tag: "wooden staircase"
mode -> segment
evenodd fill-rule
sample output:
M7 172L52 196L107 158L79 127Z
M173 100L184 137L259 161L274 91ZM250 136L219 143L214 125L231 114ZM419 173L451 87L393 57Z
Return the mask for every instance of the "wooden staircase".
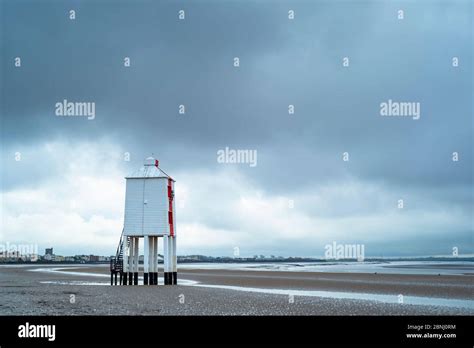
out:
M114 285L114 276L115 278L115 285L117 285L117 274L120 274L120 283L122 283L123 267L124 240L123 229L122 231L119 242L116 252L116 256L111 258L110 263L111 281L111 285ZM130 241L128 237L126 237L127 248L128 247L130 243Z

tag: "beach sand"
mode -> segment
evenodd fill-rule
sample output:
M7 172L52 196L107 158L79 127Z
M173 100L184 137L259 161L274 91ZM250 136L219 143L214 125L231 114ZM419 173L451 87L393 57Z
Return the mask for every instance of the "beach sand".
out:
M2 265L0 271L0 315L474 315L474 309L468 308L432 305L418 305L402 303L387 303L366 299L331 298L314 296L289 295L294 291L330 291L350 293L380 294L395 298L400 294L406 297L416 296L473 301L474 293L473 276L435 275L370 274L264 271L201 269L182 269L179 273L179 279L197 282L193 285L163 286L135 286L79 285L83 282L108 284L111 278L96 275L109 275L107 266L12 266ZM206 287L199 286L224 286L283 290L289 293L279 294ZM91 275L30 271L35 269L52 267L70 272L87 272Z

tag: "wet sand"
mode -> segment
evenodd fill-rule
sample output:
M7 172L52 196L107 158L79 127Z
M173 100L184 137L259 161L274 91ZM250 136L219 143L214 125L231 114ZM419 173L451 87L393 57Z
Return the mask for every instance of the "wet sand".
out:
M180 269L179 279L197 282L197 286L182 285L174 286L109 286L108 268L103 266L64 266L56 265L52 267L74 272L88 272L92 275L34 272L30 269L49 267L20 267L0 266L0 315L79 315L218 315L459 315L474 314L474 309L431 305L421 305L390 303L367 300L330 298L309 296L290 296L291 292L298 290L380 294L392 296L419 296L473 301L474 295L474 278L470 276L443 275L439 276L426 275L375 274L297 272L202 269ZM198 285L213 286L225 286L288 290L288 294L277 294L204 287ZM101 283L105 285L77 285L81 282Z

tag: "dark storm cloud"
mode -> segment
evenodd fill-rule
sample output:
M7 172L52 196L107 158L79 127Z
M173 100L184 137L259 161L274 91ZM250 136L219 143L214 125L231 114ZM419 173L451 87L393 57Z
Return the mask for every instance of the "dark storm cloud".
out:
M398 190L459 186L469 189L472 184L472 28L472 8L467 0L455 3L403 4L406 20L396 20L397 5L386 2L191 2L113 2L3 1L2 61L4 94L2 100L2 143L7 152L2 160L7 164L16 148L38 144L56 138L77 141L110 138L135 157L144 157L153 148L170 170L217 167L216 150L226 147L258 149L258 167L241 169L266 190L274 193L304 191L306 187L356 177L362 181L374 181ZM385 119L379 115L379 103L389 100L421 102L421 120ZM97 102L96 120L58 118L54 114L54 103L63 100ZM22 184L17 172L5 170L3 188ZM450 199L469 204L456 190L444 193ZM455 70L450 66L453 55L460 57L461 66ZM16 69L11 65L15 56L22 57L22 69ZM459 152L461 161L454 166L450 158L453 151ZM71 22L66 15L69 9L77 10L77 19ZM186 9L186 21L177 21L178 9ZM296 10L296 19L290 22L286 16L289 8ZM233 69L231 61L237 55L241 60L241 68ZM295 104L296 114L290 117L287 112L288 104ZM343 163L340 156L346 151L350 153L350 163ZM350 56L350 68L342 68L343 56ZM129 56L133 66L124 69L122 59ZM178 104L186 105L186 115L178 115ZM38 174L49 175L54 168L38 169Z
M449 2L329 1L18 1L0 1L1 37L1 171L2 211L5 215L0 235L51 241L68 248L72 243L63 232L72 228L93 238L109 233L115 244L115 231L121 227L121 217L101 220L100 216L120 216L122 180L120 175L140 165L142 158L154 151L167 171L176 175L187 201L179 216L185 244L195 252L220 253L238 244L244 253L322 255L325 242L365 243L368 256L449 254L453 246L460 247L461 253L472 252L473 154L472 71L472 4L468 1ZM258 166L233 166L239 175L228 174L216 160L216 151L226 147L258 150ZM387 100L421 102L421 119L381 118L378 105ZM63 100L96 102L96 117L92 122L82 118L55 117L54 104ZM398 212L396 203L399 198L405 199L406 209ZM121 152L131 152L131 163L123 162ZM103 173L113 172L113 185L104 180ZM180 8L186 10L186 21L176 19ZM296 10L296 20L287 20L288 9ZM13 58L20 56L22 68L13 68ZM342 57L350 57L350 68L342 68ZM123 57L131 57L131 68L123 68ZM395 15L403 7L406 19L399 21ZM76 21L68 20L68 10L76 10ZM295 199L295 209L288 211L287 199ZM459 56L460 67L452 68L451 59ZM342 152L350 152L350 162L342 162ZM234 57L240 57L241 68L232 67ZM178 115L179 104L186 105L186 115ZM453 151L459 152L460 162L451 162ZM22 161L14 162L14 152L22 152ZM295 105L296 114L288 115L288 104ZM108 250L110 240L103 240L103 250ZM261 191L262 199L255 199L254 191ZM257 229L260 237L252 238Z

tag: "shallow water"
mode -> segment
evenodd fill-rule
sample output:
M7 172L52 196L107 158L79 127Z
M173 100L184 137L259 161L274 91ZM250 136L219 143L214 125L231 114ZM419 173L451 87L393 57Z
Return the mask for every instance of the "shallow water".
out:
M97 282L79 281L40 281L41 284L45 284L64 285L93 285L106 286L110 286L110 283L108 282Z
M213 288L225 289L250 292L254 292L270 294L317 297L339 299L374 301L386 303L393 303L403 305L417 305L440 306L474 309L474 301L470 300L447 299L443 298L411 296L403 296L403 301L401 304L398 295L377 294L369 293L346 292L324 291L300 290L268 289L232 286L216 285L197 284L194 286Z
M212 263L179 264L180 269L222 269L245 270L263 271L318 272L351 273L368 273L395 274L456 275L463 275L465 274L474 275L474 262L465 261L461 262L443 261L388 261L384 262L376 261L366 261L362 262L322 262L288 263Z
M79 269L83 267L71 266L72 267L63 266L61 267L48 267L38 268L30 270L30 271L34 272L51 273L58 273L70 275L88 276L91 277L105 277L110 278L110 275L98 273L87 272L65 271L63 270L66 269Z
M97 273L69 271L64 270L65 268L72 269L76 269L80 267L57 267L53 268L40 268L29 271L38 272L55 273L78 276L90 276L102 278L108 278L109 281L105 282L76 281L73 280L69 281L42 281L39 283L46 284L69 285L110 285L110 281L110 275ZM178 285L193 285L198 283L195 281L184 279L178 279ZM164 285L164 278L158 276L158 285ZM138 281L143 281L143 276L138 276Z

